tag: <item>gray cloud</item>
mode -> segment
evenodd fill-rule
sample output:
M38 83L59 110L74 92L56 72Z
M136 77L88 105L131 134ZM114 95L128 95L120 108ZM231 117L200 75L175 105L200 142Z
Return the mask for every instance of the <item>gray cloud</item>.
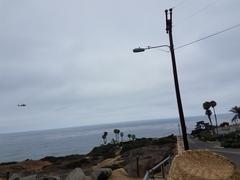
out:
M99 1L94 0L48 1L36 1L25 0L21 1L0 1L0 80L1 84L0 93L0 112L1 132L55 128L124 121L173 117L178 117L173 81L170 54L158 50L154 50L138 54L132 54L131 49L138 46L168 44L168 37L165 31L164 10L176 4L181 1L123 1L115 2L109 0ZM187 116L202 114L201 103L206 100L215 99L218 103L218 111L225 113L231 107L238 104L238 94L239 80L238 76L239 59L239 29L236 29L176 51L176 55L184 109ZM213 2L208 8L201 12L195 13L210 2L206 0L199 2L187 1L174 10L174 39L176 46L189 42L237 23L240 15L237 9L240 5L238 0ZM27 108L17 108L17 103L27 103Z

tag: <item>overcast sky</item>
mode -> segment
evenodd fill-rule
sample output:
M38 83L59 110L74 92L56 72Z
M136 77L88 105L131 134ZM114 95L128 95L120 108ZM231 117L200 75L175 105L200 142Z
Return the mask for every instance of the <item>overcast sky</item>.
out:
M178 117L170 54L156 49L137 54L132 53L132 49L139 46L157 45L168 44L168 36L165 31L165 9L176 6L173 10L174 32L174 42L176 47L240 23L240 0L203 0L199 1L191 0L123 0L119 1L105 0L0 0L0 126L0 132L6 132L23 131L78 126L126 121ZM202 104L205 100L214 100L218 103L217 112L226 113L232 106L240 105L239 91L240 85L239 71L240 65L240 27L176 51L176 56L183 107L186 116L203 115ZM28 107L16 107L22 103L26 103Z

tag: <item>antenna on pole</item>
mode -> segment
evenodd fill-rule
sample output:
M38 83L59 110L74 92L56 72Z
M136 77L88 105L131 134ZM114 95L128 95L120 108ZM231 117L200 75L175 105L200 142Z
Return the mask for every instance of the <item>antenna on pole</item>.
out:
M166 8L165 12L166 20L166 33L170 32L169 31L169 25L167 24L169 24L168 20L169 22L168 17L168 10Z

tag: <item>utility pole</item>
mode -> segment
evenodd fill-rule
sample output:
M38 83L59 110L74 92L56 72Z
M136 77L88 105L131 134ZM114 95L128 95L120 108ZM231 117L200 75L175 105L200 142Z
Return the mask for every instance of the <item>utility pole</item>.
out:
M169 9L170 14L170 18L168 18L168 10L165 10L166 20L166 31L168 35L169 33L170 50L172 61L173 72L174 78L175 88L177 101L179 114L181 127L182 131L182 132L184 147L185 150L189 150L189 147L187 137L187 133L186 128L184 115L183 110L180 93L178 79L176 63L175 58L174 46L173 42L172 31L172 9Z

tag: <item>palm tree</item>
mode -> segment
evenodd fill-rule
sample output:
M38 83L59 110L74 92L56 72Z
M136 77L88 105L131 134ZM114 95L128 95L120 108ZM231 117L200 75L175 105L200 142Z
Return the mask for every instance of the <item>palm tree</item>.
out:
M207 110L208 109L211 107L211 103L207 101L203 103L203 109Z
M108 132L105 131L103 135L102 136L102 137L104 144L107 144L107 138Z
M113 131L115 135L117 143L118 141L119 143L119 136L120 130L118 129L114 129L114 131Z
M130 142L132 135L130 134L126 135L128 136Z
M212 113L210 109L211 105L211 103L207 101L203 103L203 109L207 110L206 111L205 114L207 115L211 125L212 132L214 135L214 131L212 127L213 127L212 121L211 118Z
M132 134L131 137L133 141L137 139L136 138L135 134Z
M234 107L230 110L230 111L234 113L234 115L232 119L232 122L236 122L234 123L237 124L237 121L240 120L240 107L236 106Z
M102 137L103 141L103 144L107 144L105 142L105 137L103 133Z
M121 140L123 143L123 139L124 133L122 132L120 132Z
M217 118L215 110L215 106L218 104L214 101L211 101L210 103L212 108L213 108L214 115L216 124L217 133L218 135L218 125Z

